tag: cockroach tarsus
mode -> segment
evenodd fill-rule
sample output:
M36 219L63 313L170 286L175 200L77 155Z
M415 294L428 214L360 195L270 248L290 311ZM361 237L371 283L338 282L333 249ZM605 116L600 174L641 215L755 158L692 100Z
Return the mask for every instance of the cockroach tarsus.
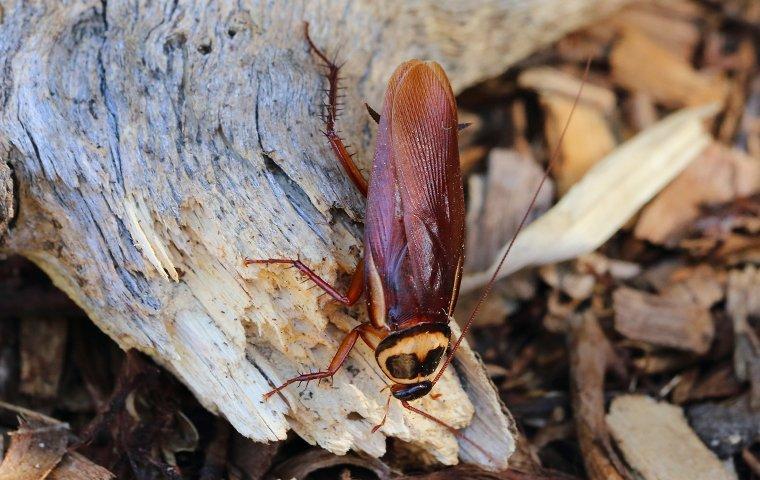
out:
M351 307L365 292L370 321L357 325L344 337L327 369L295 376L264 395L266 399L293 383L332 378L342 365L359 338L373 350L379 367L392 383L383 421L373 428L373 433L385 423L391 396L398 399L403 407L441 426L474 446L492 460L485 450L443 421L413 406L409 402L429 394L450 363L490 290L518 234L522 229L554 162L569 121L565 126L533 198L498 266L452 346L450 324L457 299L464 258L464 197L458 152L458 132L467 125L457 124L456 102L446 74L437 63L411 60L400 65L389 80L382 109L379 114L366 104L367 111L378 124L375 154L369 184L356 166L335 128L339 110L339 67L312 42L305 22L304 31L309 48L323 63L328 81L327 102L324 106L324 135L348 176L367 200L364 241L364 258L358 264L346 293L341 293L298 259L246 259L244 264L282 264L294 267L338 302ZM571 110L571 117L583 90L581 85ZM584 84L591 65L588 61L584 74Z

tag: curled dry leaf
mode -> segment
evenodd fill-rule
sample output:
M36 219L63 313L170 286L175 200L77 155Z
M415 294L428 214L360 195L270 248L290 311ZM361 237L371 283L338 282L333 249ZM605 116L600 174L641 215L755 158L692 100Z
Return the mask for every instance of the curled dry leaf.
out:
M619 147L592 168L553 208L526 227L518 237L498 277L502 278L526 266L546 264L566 260L594 250L608 239L622 226L648 201L683 170L710 142L710 136L704 130L702 121L715 113L717 105L682 110L664 119ZM498 260L507 249L508 244L502 247L496 261L485 271L463 277L461 292L472 291L487 283L498 265Z
M681 409L665 402L658 402L648 397L640 395L624 395L613 400L606 421L608 428L627 461L645 480L732 480L737 478L726 470L718 459L701 441L688 424Z

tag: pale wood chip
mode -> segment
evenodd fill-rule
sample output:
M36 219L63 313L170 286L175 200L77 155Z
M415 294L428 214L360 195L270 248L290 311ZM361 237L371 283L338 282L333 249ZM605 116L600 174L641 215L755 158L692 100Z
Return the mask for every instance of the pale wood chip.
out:
M681 408L640 395L626 395L617 398L612 402L609 413L606 418L606 424L628 463L646 480L728 480L736 478L726 470L718 459L700 440L688 424Z

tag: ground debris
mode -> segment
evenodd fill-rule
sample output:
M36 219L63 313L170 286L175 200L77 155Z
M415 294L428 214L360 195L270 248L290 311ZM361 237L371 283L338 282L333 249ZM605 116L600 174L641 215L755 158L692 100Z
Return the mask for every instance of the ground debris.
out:
M689 426L681 409L665 402L657 402L649 397L641 395L623 395L613 400L606 418L607 425L618 446L629 464L646 480L678 480L682 479L703 480L729 480L737 478L734 474L728 472L718 459L699 439Z
M616 330L628 338L667 347L691 351L701 355L709 350L714 334L714 325L708 309L692 301L650 294L626 287L620 287L613 294Z

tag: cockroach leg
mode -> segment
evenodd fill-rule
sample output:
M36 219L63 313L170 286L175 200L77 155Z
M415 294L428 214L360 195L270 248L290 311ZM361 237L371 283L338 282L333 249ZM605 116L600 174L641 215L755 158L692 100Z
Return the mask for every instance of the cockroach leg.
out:
M305 36L310 48L324 64L327 69L327 77L329 86L327 91L328 101L325 106L326 110L324 117L325 129L322 133L326 136L335 155L341 163L347 174L362 194L366 197L368 189L368 184L362 173L354 163L351 156L335 128L335 123L337 119L339 110L339 74L340 66L330 59L314 44L309 35L309 23L304 21L304 28Z
M491 462L495 464L497 463L493 457L484 449L457 429L449 425L441 420L430 414L410 405L407 401L401 400L402 406L408 410L413 412L445 428L456 437L465 441L476 448L488 458Z
M308 382L312 380L318 380L334 376L335 374L345 362L348 357L349 353L356 343L359 338L364 339L366 333L372 333L376 329L369 323L362 323L350 331L343 339L328 367L324 370L299 375L288 380L281 385L265 394L264 399L268 399L274 394L279 392L290 384L298 382Z
M372 428L371 432L374 433L378 430L385 424L387 417L392 396L390 394L386 403L384 415L380 423L376 425Z
M249 266L253 264L285 264L296 268L334 299L347 306L351 306L355 304L362 295L364 288L364 282L363 261L360 261L352 276L349 288L347 293L343 294L338 291L331 285L320 277L299 260L285 259L252 259L246 258L244 262L245 266Z

